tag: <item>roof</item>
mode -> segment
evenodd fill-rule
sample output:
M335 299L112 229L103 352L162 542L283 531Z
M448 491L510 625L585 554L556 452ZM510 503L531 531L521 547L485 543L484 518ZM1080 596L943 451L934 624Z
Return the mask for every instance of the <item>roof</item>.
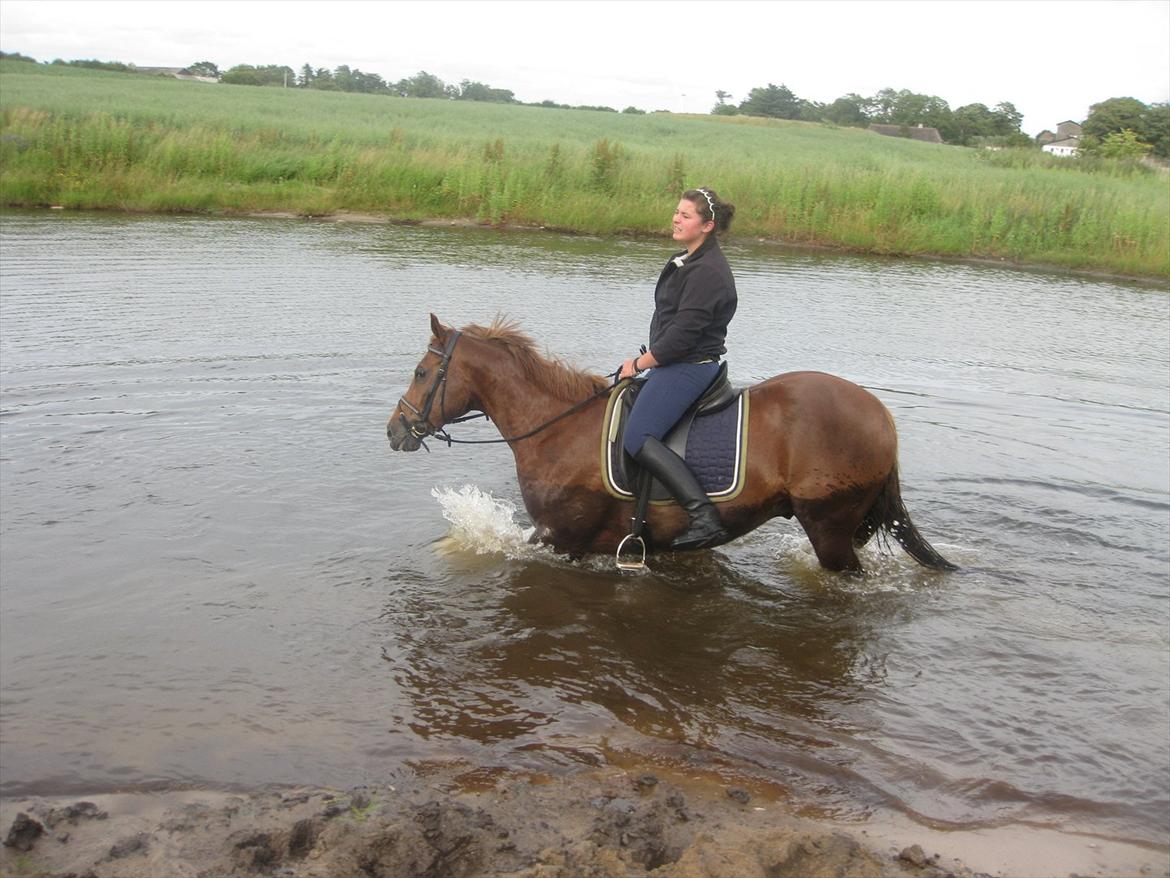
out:
M933 143L942 143L942 139L937 128L921 126L907 126L875 123L869 125L869 130L885 136L905 137L919 141Z

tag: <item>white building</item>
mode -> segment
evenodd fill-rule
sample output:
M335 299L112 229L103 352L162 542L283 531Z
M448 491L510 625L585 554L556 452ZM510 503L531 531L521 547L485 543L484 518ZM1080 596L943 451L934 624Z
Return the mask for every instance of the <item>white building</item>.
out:
M1075 137L1072 137L1061 140L1052 142L1042 146L1042 151L1057 156L1067 157L1076 156L1079 152L1079 138Z

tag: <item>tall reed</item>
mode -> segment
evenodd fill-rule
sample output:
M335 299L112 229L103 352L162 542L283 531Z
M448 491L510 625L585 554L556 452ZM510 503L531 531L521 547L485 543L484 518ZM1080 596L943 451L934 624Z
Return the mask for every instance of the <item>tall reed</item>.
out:
M928 144L812 124L732 117L622 114L200 83L0 61L0 204L169 211L293 211L308 215L357 210L408 219L452 218L553 227L596 233L662 233L681 187L712 185L738 205L735 233L877 253L971 256L1170 277L1170 182L1154 171L1109 161L1092 165L1028 152L990 152Z

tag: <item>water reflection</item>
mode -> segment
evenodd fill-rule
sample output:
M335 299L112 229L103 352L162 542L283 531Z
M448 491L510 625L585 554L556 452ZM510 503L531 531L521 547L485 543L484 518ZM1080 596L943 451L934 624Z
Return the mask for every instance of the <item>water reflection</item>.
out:
M384 653L412 707L412 729L425 738L449 735L494 747L497 757L531 744L534 730L596 737L608 724L619 723L643 737L693 748L719 747L735 737L740 758L764 764L765 752L753 753L744 741L755 737L770 759L789 745L808 747L811 737L828 747L819 728L844 729L836 705L881 682L882 669L866 651L868 627L905 610L897 596L868 597L841 587L806 588L798 584L782 590L739 572L725 556L714 554L660 558L653 573L630 578L568 564L499 559L488 574L461 578L459 588L413 595L407 603L388 605L385 616L394 620Z

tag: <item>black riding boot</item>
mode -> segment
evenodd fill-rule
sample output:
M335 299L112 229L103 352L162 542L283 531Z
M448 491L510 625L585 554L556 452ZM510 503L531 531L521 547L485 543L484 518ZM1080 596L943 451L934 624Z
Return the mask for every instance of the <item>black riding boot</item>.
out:
M688 530L671 543L672 549L686 549L701 548L726 541L728 537L715 508L683 459L654 437L648 437L635 459L639 465L647 470L662 483L689 515L689 525Z

